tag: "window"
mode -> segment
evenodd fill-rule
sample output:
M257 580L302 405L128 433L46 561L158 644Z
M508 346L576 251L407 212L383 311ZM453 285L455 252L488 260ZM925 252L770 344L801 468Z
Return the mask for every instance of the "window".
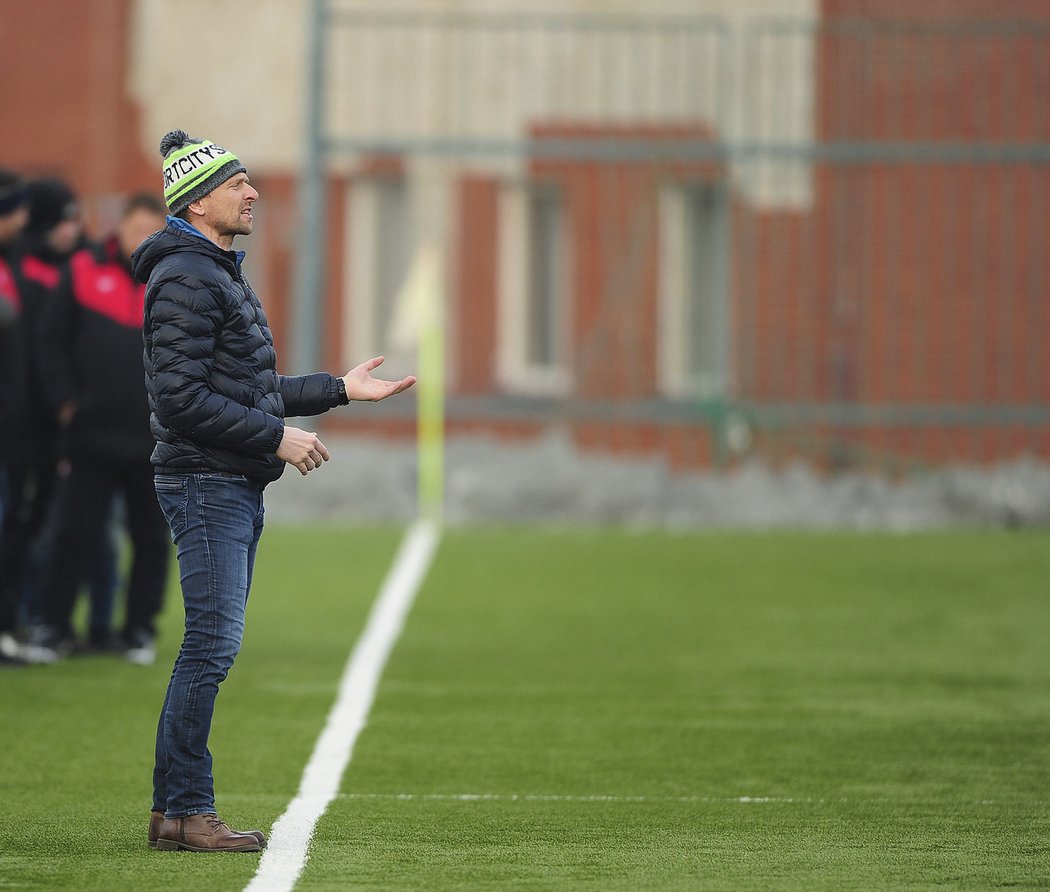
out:
M730 378L731 334L728 304L728 214L725 187L721 183L665 187L660 193L660 252L659 265L660 297L659 370L661 391L670 397L706 399L723 397L728 394Z
M567 393L571 385L569 366L570 329L569 282L570 241L565 202L561 189L553 185L512 183L504 187L500 199L499 298L500 320L499 370L501 383L509 390L521 393L553 395Z
M398 296L410 270L414 243L410 191L406 179L398 177L357 178L350 187L348 206L348 265L346 275L346 288L351 300L350 312L346 314L347 328L344 334L345 357L357 363L368 357L383 354L389 359L397 357L398 349L393 340L393 324L396 316Z

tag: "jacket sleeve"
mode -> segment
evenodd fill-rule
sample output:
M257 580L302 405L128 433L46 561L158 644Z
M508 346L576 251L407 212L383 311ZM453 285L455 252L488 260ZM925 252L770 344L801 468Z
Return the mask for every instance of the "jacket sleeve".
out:
M253 454L274 454L283 436L284 424L282 419L259 409L243 405L210 388L216 341L225 316L221 298L204 284L183 277L158 282L147 308L147 360L151 365L156 413L159 421L170 430L195 443Z
M72 278L68 266L63 273L58 286L50 293L40 290L36 338L36 371L44 394L52 409L56 409L64 403L75 399L78 391L77 378L73 364L74 346L78 316L78 310L73 291Z
M336 406L349 404L349 400L345 398L344 392L339 386L336 378L330 374L322 372L303 376L279 376L279 385L287 416L309 416L321 414Z

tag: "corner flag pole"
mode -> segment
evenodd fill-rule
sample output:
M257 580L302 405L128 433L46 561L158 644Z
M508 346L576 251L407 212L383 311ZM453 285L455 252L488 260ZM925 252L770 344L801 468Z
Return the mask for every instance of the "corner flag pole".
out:
M418 449L418 497L421 516L439 526L443 518L444 486L445 343L443 271L439 253L431 248L421 259L425 266L426 275L422 276L423 322L419 340Z
M415 348L418 382L415 388L417 396L417 460L418 472L417 496L419 516L439 526L442 519L444 495L444 417L445 381L444 268L441 252L433 242L424 241L418 247L407 277L397 296L391 342L402 349Z

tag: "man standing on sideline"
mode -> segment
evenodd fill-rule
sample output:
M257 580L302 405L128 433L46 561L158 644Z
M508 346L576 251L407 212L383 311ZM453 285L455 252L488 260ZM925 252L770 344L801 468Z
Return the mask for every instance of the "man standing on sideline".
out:
M305 476L330 458L317 434L285 424L285 416L316 415L354 400L377 401L401 392L416 383L414 376L387 382L371 376L383 357L371 359L339 378L324 372L290 378L278 374L272 337L262 307L241 271L243 252L231 250L235 236L253 232L253 206L259 195L238 158L229 150L176 129L161 139L165 199L171 214L166 228L143 244L132 257L135 276L147 283L144 330L146 380L155 446L152 456L157 494L177 548L186 618L184 639L169 683L158 726L149 843L162 850L259 851L266 843L261 831L232 831L216 814L211 754L207 747L217 688L232 667L241 643L256 551L263 525L263 489L290 464Z
M54 558L46 563L39 588L45 631L31 650L31 659L49 663L65 655L72 636L73 609L78 588L110 544L108 527L115 496L121 496L132 553L121 645L128 660L141 665L153 663L155 620L161 609L171 549L168 528L157 502L150 456L153 444L142 366L142 327L145 288L131 274L131 254L146 238L164 226L164 206L152 195L136 195L127 201L115 234L100 247L87 247L73 254L58 286L41 311L40 345L43 391L64 432L64 451L69 467L55 503L51 548Z
M33 407L32 424L33 436L25 438L19 471L21 512L26 521L10 545L15 554L5 549L0 575L21 590L22 612L29 626L29 643L21 650L26 659L47 658L50 650L37 650L33 642L48 637L44 622L41 586L49 555L54 505L63 487L69 462L63 451L63 426L48 402L48 384L57 372L42 355L40 329L72 255L87 246L80 203L70 184L58 178L42 177L28 182L29 218L19 243L24 305L31 308L36 320L32 327L27 358L28 403ZM118 582L118 549L115 536L108 530L92 558L85 580L91 598L87 650L105 649L110 639L115 594ZM62 650L74 648L73 638L62 642ZM65 353L58 357L65 367L71 361Z
M28 192L22 179L13 172L0 169L0 575L8 571L2 568L5 542L9 543L14 527L22 521L13 511L10 495L11 481L12 449L22 435L17 423L22 411L23 392L21 374L23 367L24 334L22 297L13 250L14 242L28 219ZM20 646L15 637L20 589L16 581L0 576L0 666L16 666L23 663Z
M82 240L79 203L71 187L60 179L42 178L26 182L28 218L16 245L21 306L15 367L4 385L17 393L13 421L17 434L8 446L10 514L0 539L0 585L15 592L4 596L5 601L14 596L26 621L36 622L47 521L55 490L58 453L58 427L45 402L38 359L40 316L59 280L66 261Z

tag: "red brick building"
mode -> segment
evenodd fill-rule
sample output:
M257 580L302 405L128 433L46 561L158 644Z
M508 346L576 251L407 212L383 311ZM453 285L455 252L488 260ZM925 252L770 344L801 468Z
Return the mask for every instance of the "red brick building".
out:
M752 81L740 96L764 111L751 133L715 118L634 121L534 117L520 137L536 151L512 177L465 159L454 179L448 288L449 428L523 436L557 424L589 448L662 452L674 463L697 465L752 452L771 459L800 455L823 465L862 463L906 469L918 463L1050 456L1050 284L1045 217L1050 188L1050 7L1036 0L1012 3L1008 20L996 0L823 0L815 21L751 23L735 41L744 59L786 74ZM136 4L129 0L12 0L0 6L1 166L68 177L85 197L96 229L111 221L120 193L159 186L159 165L130 85ZM328 190L323 363L337 369L365 349L389 349L393 294L411 259L411 157L378 149L333 167ZM297 241L297 170L269 164L254 176L269 218L250 244L254 279L266 302L282 351L290 340ZM391 410L373 424L389 433L410 434L414 420ZM797 117L806 109L802 130L776 116ZM244 158L254 149L229 141Z

